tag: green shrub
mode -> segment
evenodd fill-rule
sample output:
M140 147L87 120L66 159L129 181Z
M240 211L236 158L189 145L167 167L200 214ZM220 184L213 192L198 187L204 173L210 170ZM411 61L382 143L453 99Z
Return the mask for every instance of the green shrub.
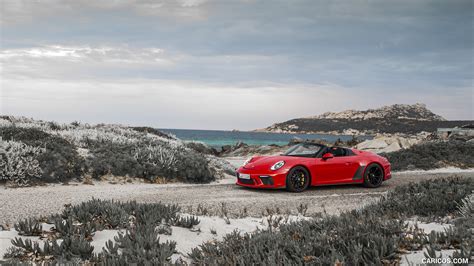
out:
M23 143L14 141L3 141L0 137L0 180L5 180L13 182L19 186L29 185L30 181L42 177L42 170L40 166L39 159L41 155L45 150L41 148L29 146Z
M93 177L96 178L108 174L112 174L116 176L125 176L149 178L151 177L145 174L144 167L138 163L138 162L132 155L130 150L134 148L133 145L125 144L103 143L96 143L91 146L90 152L92 156L87 163Z
M181 181L195 183L206 183L215 180L215 173L213 173L205 156L191 149L187 149L183 146L178 146L174 147L166 143L149 143L145 141L132 144L126 143L100 142L95 142L91 141L90 151L93 156L88 160L88 164L94 178L110 173L119 176L128 176L145 178L151 181L158 177L164 177L168 179L177 179Z
M83 237L75 237L65 236L60 243L56 239L50 240L45 240L41 248L39 243L35 241L34 242L29 239L24 240L21 238L15 238L12 242L14 247L9 249L5 256L5 258L16 260L37 261L47 261L53 258L59 262L70 262L74 259L85 260L92 258L94 247Z
M36 157L42 172L41 178L46 181L61 181L68 180L72 178L80 178L83 174L85 170L85 161L78 154L75 146L62 138L55 135L52 135L35 128L23 128L13 126L9 127L0 127L0 137L8 141L19 141L27 145L44 149L44 151Z
M445 142L441 141L437 141L435 142L428 142L412 146L411 148L389 153L379 154L385 157L391 162L393 170L404 170L421 169L425 170L449 166L453 166L463 168L470 168L474 167L474 142L450 141Z
M41 235L42 231L42 226L36 219L28 218L15 223L14 226L15 230L17 231L19 235L26 236L37 236Z
M172 241L167 241L164 243L160 243L158 232L155 231L154 227L146 224L128 230L124 233L119 232L118 235L114 237L116 244L108 242L102 253L98 256L97 261L106 264L117 261L122 261L127 264L144 265L162 265L169 261L170 258L176 250L176 242ZM118 248L121 251L119 255Z
M377 211L382 215L394 215L394 217L405 216L445 216L449 214L454 214L458 211L459 205L463 200L474 191L474 179L470 178L454 177L449 178L435 179L416 183L412 182L404 186L399 186L390 191L387 197L383 198L372 208L366 208L365 211Z

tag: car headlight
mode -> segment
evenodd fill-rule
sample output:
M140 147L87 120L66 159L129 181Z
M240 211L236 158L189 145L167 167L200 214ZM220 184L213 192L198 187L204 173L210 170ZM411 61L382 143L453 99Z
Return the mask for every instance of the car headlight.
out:
M251 160L253 158L248 158L243 164L243 166L247 165Z
M280 161L276 163L269 169L273 170L277 170L284 166L285 162L284 161Z

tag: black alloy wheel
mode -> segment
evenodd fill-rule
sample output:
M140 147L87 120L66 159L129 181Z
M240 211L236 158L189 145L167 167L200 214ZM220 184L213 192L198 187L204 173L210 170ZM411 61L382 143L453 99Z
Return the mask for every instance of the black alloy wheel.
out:
M364 176L364 185L368 187L373 188L379 187L382 183L384 178L384 173L382 168L380 165L373 163L375 164L370 164L366 169Z
M309 185L310 181L310 177L308 171L303 167L297 166L290 170L288 174L287 175L286 185L286 189L291 192L301 192L305 190Z

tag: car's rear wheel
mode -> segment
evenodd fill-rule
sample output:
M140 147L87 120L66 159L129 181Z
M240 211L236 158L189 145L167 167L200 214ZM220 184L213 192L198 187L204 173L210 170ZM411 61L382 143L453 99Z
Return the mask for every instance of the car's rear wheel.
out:
M368 166L365 171L364 176L364 185L367 187L374 188L378 187L382 184L384 177L383 169L380 165L373 163Z
M298 166L293 168L292 168L287 175L286 184L286 189L291 192L301 192L303 191L309 186L310 180L309 172L303 167Z

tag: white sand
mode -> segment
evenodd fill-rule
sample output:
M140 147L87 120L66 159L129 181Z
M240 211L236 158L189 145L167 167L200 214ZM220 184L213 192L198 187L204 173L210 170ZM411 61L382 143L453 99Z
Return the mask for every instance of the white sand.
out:
M453 226L452 224L446 224L438 223L434 222L428 223L419 222L415 220L409 220L408 223L408 227L414 227L415 225L415 223L418 227L418 228L423 230L426 234L430 234L432 231L439 232L443 232Z

